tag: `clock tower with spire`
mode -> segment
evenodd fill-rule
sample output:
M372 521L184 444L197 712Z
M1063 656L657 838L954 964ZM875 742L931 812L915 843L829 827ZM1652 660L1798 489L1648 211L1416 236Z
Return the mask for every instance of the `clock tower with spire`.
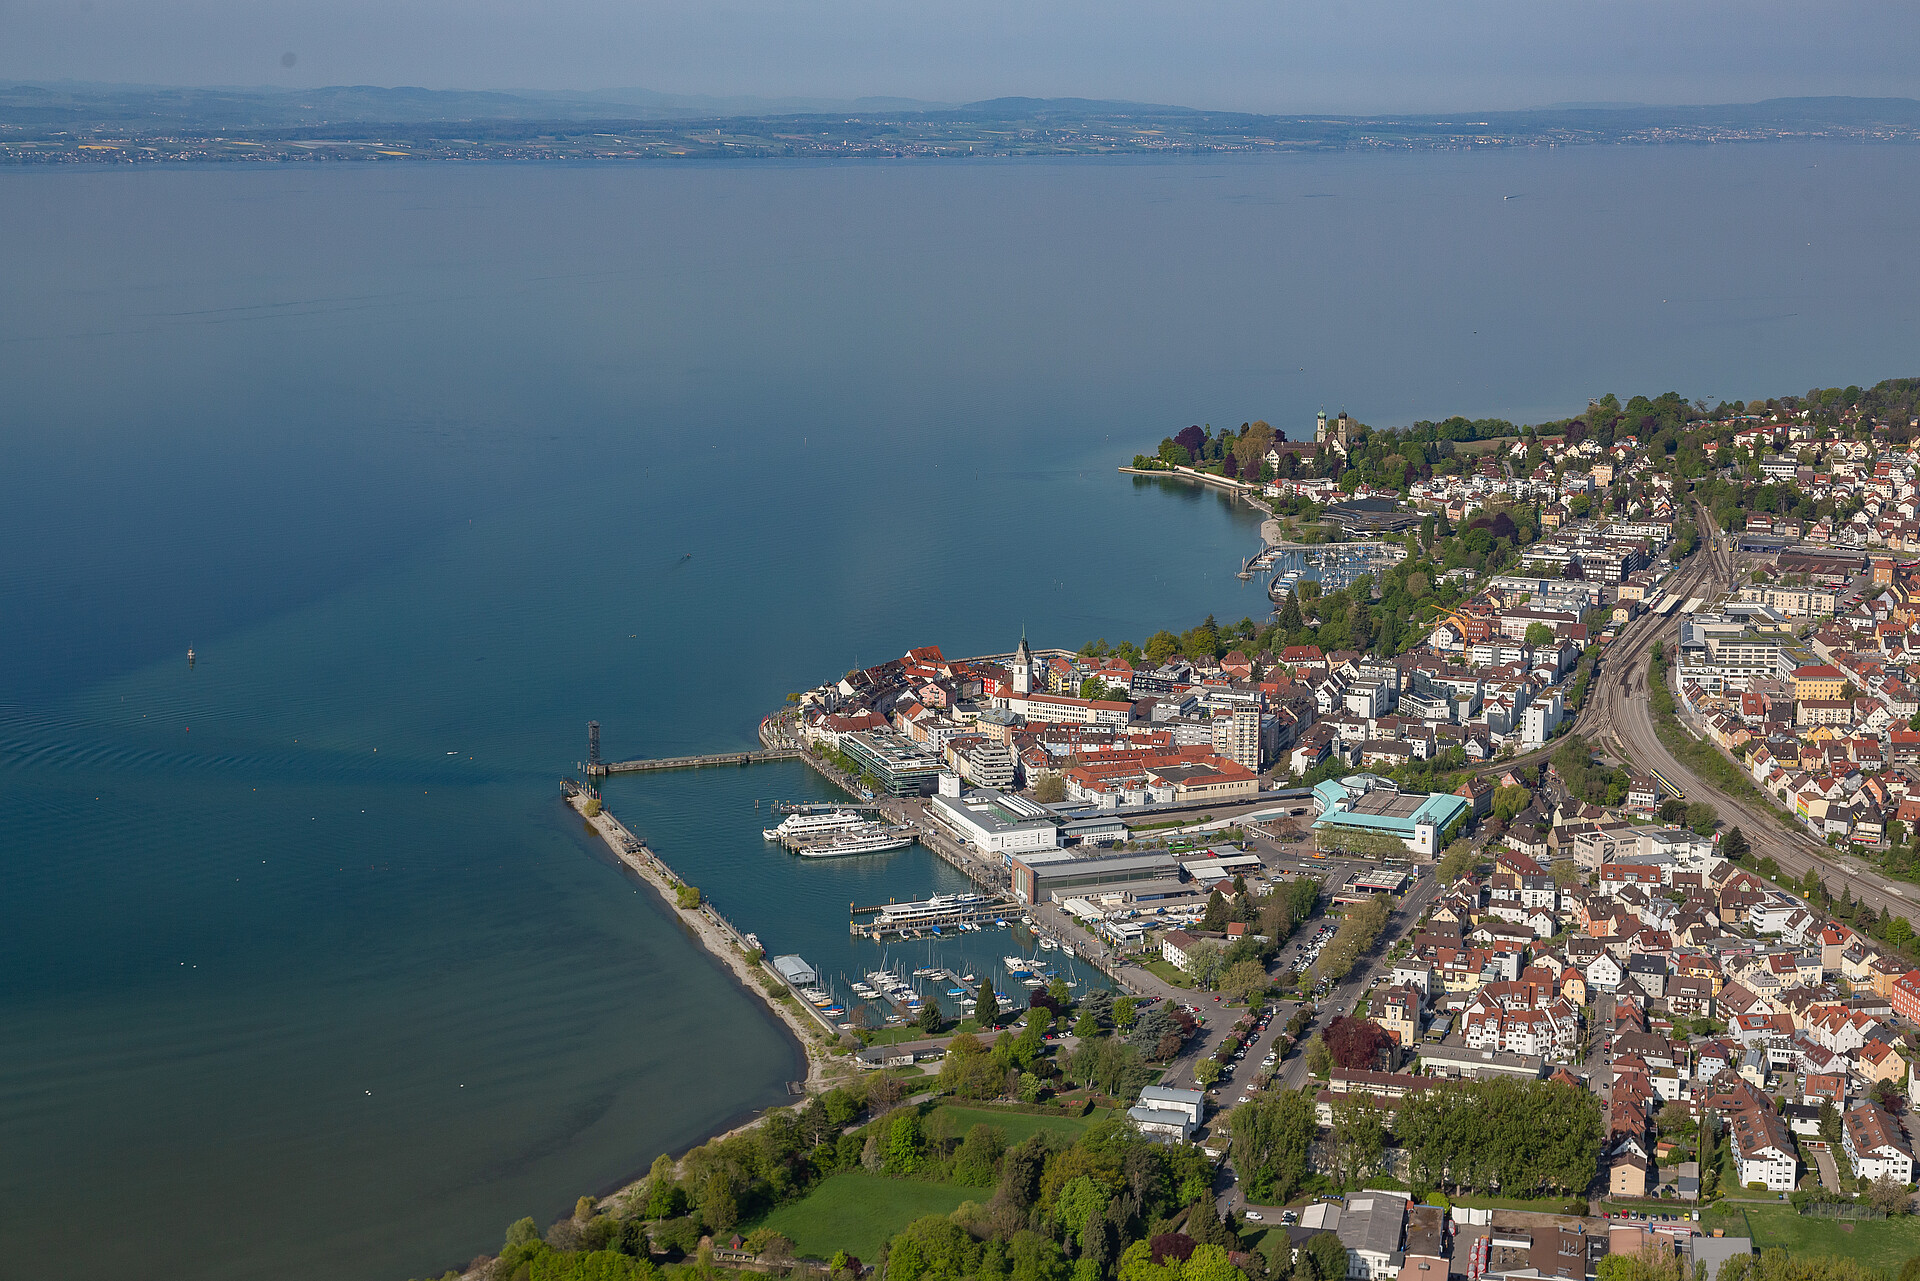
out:
M1034 656L1023 630L1019 645L1009 665L1015 694L1020 695L1032 694L1033 683Z

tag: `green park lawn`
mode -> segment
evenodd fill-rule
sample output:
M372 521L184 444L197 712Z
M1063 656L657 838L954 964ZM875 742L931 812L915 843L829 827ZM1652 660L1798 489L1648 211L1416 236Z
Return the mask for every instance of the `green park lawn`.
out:
M1186 973L1165 959L1156 959L1143 962L1144 968L1171 985L1182 988L1191 988L1192 980Z
M930 1215L948 1215L968 1198L983 1199L991 1190L964 1188L953 1184L894 1179L862 1171L846 1171L829 1177L802 1200L778 1208L752 1227L772 1228L794 1242L797 1254L825 1259L842 1249L868 1263L875 1259L881 1246L915 1219Z
M926 1118L929 1126L935 1124L934 1117L944 1117L953 1128L952 1133L962 1136L975 1124L985 1124L1002 1129L1008 1146L1016 1145L1036 1133L1054 1132L1074 1139L1104 1117L1106 1111L1098 1108L1082 1118L1030 1114L988 1107L973 1107L954 1105L942 1105Z
M1907 1259L1920 1254L1920 1219L1912 1218L1850 1222L1799 1216L1790 1205L1776 1202L1771 1204L1737 1203L1714 1206L1703 1212L1701 1226L1708 1230L1723 1228L1728 1236L1751 1235L1758 1250L1781 1246L1795 1257L1820 1254L1855 1257L1864 1265L1893 1274Z

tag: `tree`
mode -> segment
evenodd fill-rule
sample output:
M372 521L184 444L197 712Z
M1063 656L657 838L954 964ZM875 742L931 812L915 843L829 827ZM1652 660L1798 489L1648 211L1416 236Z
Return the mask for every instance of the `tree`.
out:
M1198 1244L1182 1269L1183 1281L1246 1281L1245 1274L1232 1264L1226 1248L1216 1244Z
M1115 1027L1123 1030L1130 1028L1135 1021L1137 1006L1136 999L1130 996L1124 996L1113 1000L1112 1017Z
M663 1153L653 1162L645 1188L646 1195L644 1217L655 1220L672 1218L685 1212L685 1195L675 1181L675 1168L672 1158Z
M1687 826L1697 834L1704 836L1711 836L1717 822L1717 812L1713 806L1704 802L1695 802L1688 805L1686 813Z
M1436 867L1436 873L1442 884L1450 883L1472 873L1480 861L1480 852L1467 841L1459 840L1450 845Z
M1467 1082L1405 1099L1395 1118L1395 1136L1408 1154L1412 1182L1472 1189L1498 1186L1505 1197L1583 1192L1594 1178L1603 1126L1598 1100L1584 1089L1551 1081L1488 1080Z
M1392 1043L1391 1038L1380 1026L1370 1020L1352 1016L1335 1017L1325 1031L1325 1043L1332 1058L1339 1066L1352 1070L1375 1070L1380 1055Z
M1887 1214L1891 1217L1905 1215L1911 1212L1911 1201L1907 1186L1885 1174L1874 1179L1868 1186L1866 1193L1868 1201L1874 1208Z
M1303 1055L1309 1072L1316 1076L1325 1076L1329 1074L1333 1063L1333 1057L1322 1035L1317 1032L1309 1037L1303 1050Z
M702 1192L699 1209L701 1220L710 1231L717 1235L729 1232L738 1220L739 1210L733 1174L724 1170L719 1170L710 1175Z
M1819 1112L1819 1132L1822 1140L1835 1147L1842 1143L1842 1119L1838 1110L1831 1100L1823 1100Z
M1737 860L1749 852L1749 844L1741 829L1736 825L1724 835L1721 842L1721 854L1729 860Z
M1551 643L1555 637L1554 629L1543 622L1533 622L1527 626L1524 635L1524 643L1530 647L1537 648Z
M1223 932L1228 922L1227 903L1217 886L1209 895L1200 927L1206 931L1216 933Z
M1890 914L1885 930L1885 940L1896 948L1905 948L1913 937L1913 929L1907 918Z
M977 1264L981 1248L966 1231L945 1215L931 1215L914 1221L888 1244L885 1274L893 1281L918 1281L922 1278L957 1277L971 1272Z
M1044 804L1056 804L1066 800L1066 785L1064 775L1058 771L1042 771L1034 783L1033 790L1034 799Z
M1251 1004L1266 991L1269 985L1269 978L1265 968L1260 962L1252 959L1244 959L1234 963L1221 975L1217 983L1219 990Z
M1687 1281L1691 1274L1679 1255L1648 1248L1636 1253L1610 1253L1599 1262L1596 1275L1599 1281Z
M912 1109L902 1109L888 1126L885 1153L885 1171L890 1174L909 1175L919 1170L925 1149L925 1137L918 1114Z
M918 1025L921 1030L929 1035L937 1034L941 1029L943 1021L939 1006L933 1001L928 999L923 1006L918 1019Z
M1348 1254L1338 1235L1332 1232L1320 1232L1308 1240L1305 1253L1307 1260L1311 1262L1315 1281L1338 1281L1346 1276L1348 1267Z
M1204 990L1212 990L1221 970L1225 951L1216 940L1206 939L1191 945L1187 950L1189 969L1196 984Z
M1317 1127L1313 1099L1306 1091L1290 1090L1258 1097L1232 1110L1229 1122L1233 1137L1232 1154L1237 1171L1254 1200L1285 1202L1295 1194L1308 1176L1308 1157Z
M1207 1057L1194 1066L1195 1078L1202 1088L1210 1088L1217 1083L1221 1076L1223 1071L1221 1064L1215 1059Z
M996 1025L1000 1014L997 994L990 980L980 985L975 1014L976 1020L982 1028L990 1028Z
M1003 1133L999 1128L981 1122L970 1127L965 1137L955 1151L951 1177L954 1182L971 1187L991 1187L995 1184L996 1166L1005 1147Z
M1497 822L1506 823L1523 811L1531 804L1532 794L1526 787L1513 785L1497 788L1493 798L1493 816Z
M1385 1130L1381 1117L1369 1095L1349 1093L1338 1096L1331 1109L1332 1119L1330 1130L1334 1164L1340 1181L1349 1186L1358 1186L1378 1165L1384 1148Z

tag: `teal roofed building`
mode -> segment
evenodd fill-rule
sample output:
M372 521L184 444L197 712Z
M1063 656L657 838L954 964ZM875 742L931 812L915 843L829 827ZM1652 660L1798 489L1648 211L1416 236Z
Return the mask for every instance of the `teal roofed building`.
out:
M1372 774L1356 774L1336 781L1326 780L1313 788L1317 817L1313 825L1317 843L1323 848L1378 856L1397 853L1396 842L1407 852L1428 857L1436 856L1448 832L1468 811L1468 801L1454 794L1402 792L1392 781Z

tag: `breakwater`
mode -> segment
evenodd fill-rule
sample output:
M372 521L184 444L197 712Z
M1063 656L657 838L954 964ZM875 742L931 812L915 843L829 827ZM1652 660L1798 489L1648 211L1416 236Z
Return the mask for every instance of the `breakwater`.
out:
M818 1042L823 1033L831 1045L841 1040L841 1032L826 1015L806 1001L776 972L749 959L759 948L703 898L697 909L681 908L678 890L689 883L603 807L597 814L587 815L588 790L572 780L563 780L563 795L623 864L640 876L692 931L697 939L733 972L745 987L761 996L801 1042L809 1061L807 1080L789 1085L790 1093L810 1092L820 1087L826 1053ZM769 992L763 979L769 977L780 985L781 995Z

